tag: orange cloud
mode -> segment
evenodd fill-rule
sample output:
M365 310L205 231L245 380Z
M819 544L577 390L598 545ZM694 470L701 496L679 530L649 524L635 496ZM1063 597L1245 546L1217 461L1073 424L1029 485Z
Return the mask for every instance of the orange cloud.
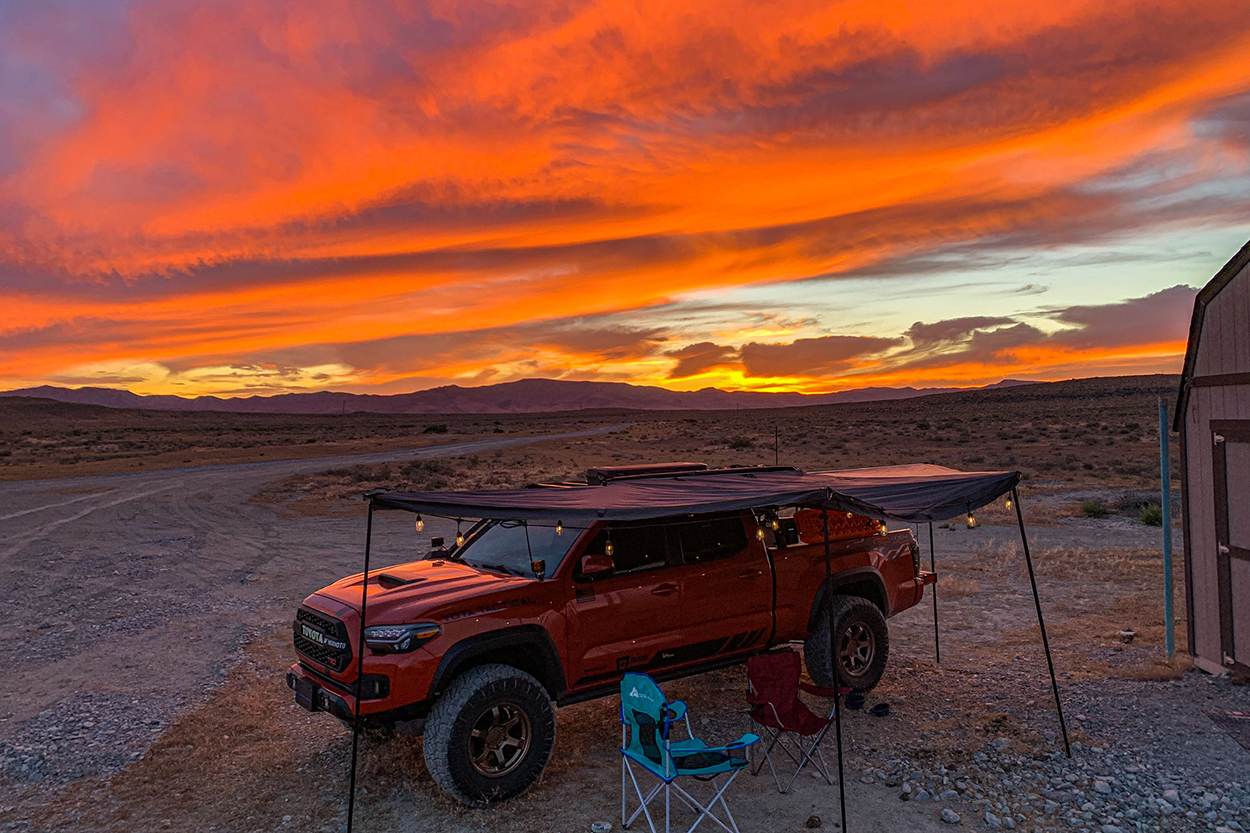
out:
M0 93L0 379L14 385L55 379L138 378L132 386L190 391L418 383L594 369L605 378L806 390L863 381L979 378L975 373L1066 373L1083 362L1169 367L1177 351L1154 361L1108 341L1040 349L1027 362L953 362L963 343L934 345L925 363L879 365L859 354L789 373L766 355L816 361L803 351L853 336L886 346L902 332L846 331L825 320L780 339L745 337L730 348L747 370L689 350L724 340L696 323L667 323L652 353L613 353L545 340L537 321L615 320L702 293L844 275L901 272L952 247L976 247L983 257L1185 224L1231 223L1245 214L1246 142L1222 127L1240 119L1250 82L1250 8L1239 2L1065 0L1048 4L897 2L684 3L524 0L274 4L237 0L222 4L116 0L72 16L38 5L14 13L0 36L0 70L13 69ZM369 343L480 332L483 349L449 355L435 368L369 364ZM496 332L520 333L525 342L491 340ZM327 350L356 360L307 358ZM307 354L293 365L266 357Z

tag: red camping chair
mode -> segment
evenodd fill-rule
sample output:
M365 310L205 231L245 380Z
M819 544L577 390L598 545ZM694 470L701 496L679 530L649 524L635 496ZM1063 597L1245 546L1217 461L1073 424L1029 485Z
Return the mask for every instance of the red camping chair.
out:
M748 700L752 720L764 729L769 743L763 747L765 757L752 770L753 775L757 774L767 762L780 793L787 793L800 772L810 761L829 784L833 783L820 750L820 744L833 719L833 712L823 718L816 715L798 698L800 690L816 696L831 698L837 695L837 691L801 682L801 661L798 653L790 649L751 657L747 662ZM783 789L771 756L773 748L781 749L798 766Z

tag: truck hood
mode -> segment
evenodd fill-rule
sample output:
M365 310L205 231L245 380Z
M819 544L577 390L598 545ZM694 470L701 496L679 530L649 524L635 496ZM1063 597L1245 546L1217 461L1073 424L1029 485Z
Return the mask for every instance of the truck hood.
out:
M418 621L425 617L465 607L468 602L483 603L533 584L535 579L501 574L450 560L423 560L378 569L370 572L367 590L369 623L392 624ZM360 611L362 573L339 580L312 595L334 600L337 605ZM401 585L391 578L406 582Z

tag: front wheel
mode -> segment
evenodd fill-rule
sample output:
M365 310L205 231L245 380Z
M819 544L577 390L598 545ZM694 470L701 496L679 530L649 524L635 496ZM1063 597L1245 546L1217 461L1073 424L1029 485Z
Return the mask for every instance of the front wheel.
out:
M884 672L888 660L889 636L886 620L875 604L861 597L834 595L832 601L834 628L833 646L836 652L841 685L857 691L867 691L876 686ZM830 621L828 607L822 602L814 631L804 646L804 656L809 674L816 685L829 688L835 687L833 663L831 659Z
M554 745L556 727L554 710L548 693L535 677L510 666L491 664L473 668L454 680L431 709L424 731L424 757L432 779L450 796L468 805L483 806L517 797L536 783L544 770Z

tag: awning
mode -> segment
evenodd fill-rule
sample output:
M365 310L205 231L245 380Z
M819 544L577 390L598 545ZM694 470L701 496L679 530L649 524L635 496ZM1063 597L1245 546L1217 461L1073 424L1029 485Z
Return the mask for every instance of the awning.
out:
M455 518L489 518L574 523L601 520L641 520L684 514L799 506L850 512L881 519L911 522L946 520L975 510L1010 492L1020 480L1019 472L964 472L936 465L907 465L812 473L795 470L727 470L609 481L606 485L496 490L395 493L376 493L370 496L374 506Z

